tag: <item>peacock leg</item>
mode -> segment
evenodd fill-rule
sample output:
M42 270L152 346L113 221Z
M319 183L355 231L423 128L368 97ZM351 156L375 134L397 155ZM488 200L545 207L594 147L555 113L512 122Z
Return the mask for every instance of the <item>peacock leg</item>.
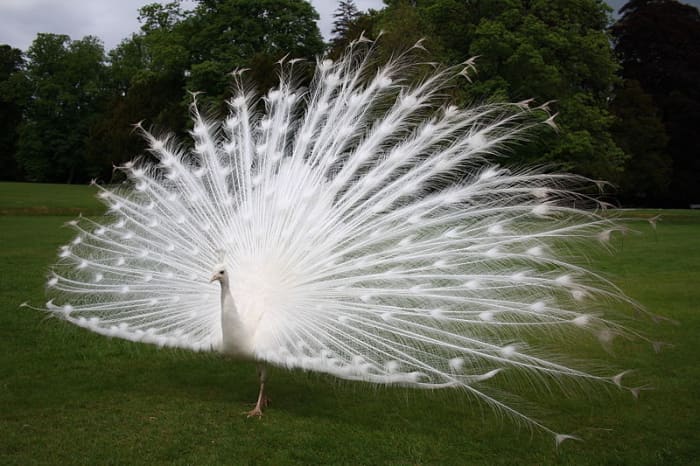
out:
M256 405L252 410L247 413L247 417L257 416L260 417L263 415L262 409L267 407L270 401L270 399L265 395L264 388L266 380L266 368L262 365L258 365L257 370L260 386L259 394Z

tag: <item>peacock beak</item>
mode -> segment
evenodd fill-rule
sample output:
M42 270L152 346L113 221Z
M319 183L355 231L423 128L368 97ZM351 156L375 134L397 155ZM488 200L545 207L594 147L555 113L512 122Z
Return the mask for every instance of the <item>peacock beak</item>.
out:
M210 282L211 283L215 281L219 280L219 278L217 274L215 274L211 277Z

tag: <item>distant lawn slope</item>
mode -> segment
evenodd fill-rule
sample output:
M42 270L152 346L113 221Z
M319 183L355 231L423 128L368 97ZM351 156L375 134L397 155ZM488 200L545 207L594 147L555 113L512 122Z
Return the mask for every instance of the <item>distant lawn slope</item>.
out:
M95 186L81 185L71 185L3 182L0 185L0 215L76 215L80 213L84 215L99 215L105 211L104 207L95 196L98 190Z
M231 361L216 355L164 349L101 337L18 305L25 301L43 307L45 277L60 245L69 241L74 232L61 226L76 212L102 212L94 197L94 187L0 183L0 288L0 465L54 464L208 464L497 465L700 465L700 212L676 211L665 213L655 230L643 219L629 222L635 233L614 237L615 254L592 253L590 266L613 278L628 294L654 312L679 321L680 325L630 319L629 324L655 340L673 344L657 355L646 342L616 340L609 355L595 344L562 343L577 347L575 357L604 359L612 368L637 369L625 379L628 383L648 387L636 402L628 392L586 393L577 390L538 392L526 387L520 392L525 399L542 408L537 417L547 425L585 438L584 442L567 441L557 451L550 436L530 433L499 417L479 403L469 403L461 392L448 391L429 392L338 381L330 377L272 369L267 387L274 403L262 419L246 419L242 412L250 408L258 392L253 364ZM656 211L622 212L622 216L654 217Z

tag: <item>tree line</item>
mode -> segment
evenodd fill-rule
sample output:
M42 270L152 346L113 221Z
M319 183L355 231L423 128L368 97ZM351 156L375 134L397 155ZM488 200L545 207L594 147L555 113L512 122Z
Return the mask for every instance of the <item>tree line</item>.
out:
M276 63L284 56L306 59L298 80L310 80L316 57L324 52L335 58L360 34L377 40L378 55L385 58L423 42L422 60L449 65L477 57L477 74L450 87L451 98L462 106L492 100L546 102L557 114L558 133L543 130L515 149L504 163L519 166L536 164L613 182L618 200L625 205L682 206L700 202L700 145L692 139L700 121L700 14L697 9L673 0L629 0L616 22L603 0L385 0L383 9L360 12L352 0L339 1L330 43L324 43L316 23L319 14L305 0L198 0L193 10L184 10L180 0L145 5L138 12L141 29L107 52L98 38L90 36L75 40L65 35L39 33L26 52L1 44L0 50L0 176L5 180L82 183L93 178L112 181L113 167L146 153L144 143L134 131L135 122L181 135L188 131L191 91L198 91L197 100L215 115L225 112L225 99L230 96L230 71L245 68L251 84L263 91L276 85Z

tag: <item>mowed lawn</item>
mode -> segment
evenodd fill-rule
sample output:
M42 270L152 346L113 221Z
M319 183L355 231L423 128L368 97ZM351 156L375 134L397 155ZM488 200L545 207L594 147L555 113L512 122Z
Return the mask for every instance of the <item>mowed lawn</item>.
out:
M26 301L40 308L44 302L44 282L59 245L71 240L72 232L61 226L79 212L89 215L99 214L99 204L91 197L96 188L70 186L0 183L0 464L504 464L592 464L667 465L700 464L700 212L665 211L655 231L643 218L657 215L657 210L626 213L639 219L628 223L636 232L614 239L615 254L591 253L592 266L613 278L628 294L658 314L677 320L681 325L640 320L630 323L653 339L673 344L657 355L647 343L617 341L609 354L585 344L576 356L604 358L615 368L636 368L626 381L655 388L643 391L636 402L628 391L525 393L525 397L541 407L538 418L553 428L585 438L584 442L566 442L557 450L551 436L531 432L452 391L426 392L337 381L330 377L272 369L268 387L273 404L262 419L248 419L241 413L250 408L258 389L253 364L229 361L216 355L163 349L100 337L19 305Z

